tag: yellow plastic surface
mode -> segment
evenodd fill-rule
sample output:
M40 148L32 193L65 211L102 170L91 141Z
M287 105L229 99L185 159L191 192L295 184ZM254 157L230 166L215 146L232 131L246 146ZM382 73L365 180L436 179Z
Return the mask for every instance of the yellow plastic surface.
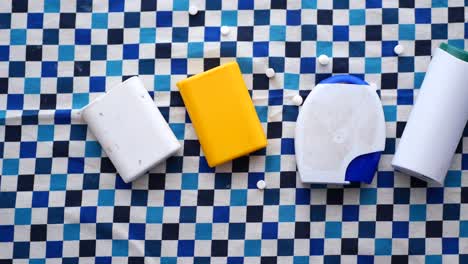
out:
M268 142L241 74L240 68L236 62L230 62L176 83L180 92L198 137L209 166L213 167L265 147Z

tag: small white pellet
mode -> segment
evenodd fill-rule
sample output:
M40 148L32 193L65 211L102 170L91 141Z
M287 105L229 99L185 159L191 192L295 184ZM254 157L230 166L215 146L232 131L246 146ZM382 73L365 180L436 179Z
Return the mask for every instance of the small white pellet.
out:
M265 73L268 78L271 78L275 76L275 72L273 68L270 68L266 69Z
M197 9L199 8L193 5L192 4L189 8L189 11L188 11L190 15L195 15L197 14L199 10Z
M292 101L294 105L298 106L302 105L303 101L303 99L301 95L297 94L293 96Z
M222 35L226 36L227 35L230 33L230 28L227 26L221 26L221 29L220 30Z
M394 53L398 55L402 55L400 54L404 53L404 46L403 46L399 44L395 46L394 49Z
M318 60L321 65L325 65L329 64L330 59L327 55L323 54L319 56L318 59Z
M266 182L263 180L259 180L256 185L257 185L257 188L261 190L262 190L266 188Z

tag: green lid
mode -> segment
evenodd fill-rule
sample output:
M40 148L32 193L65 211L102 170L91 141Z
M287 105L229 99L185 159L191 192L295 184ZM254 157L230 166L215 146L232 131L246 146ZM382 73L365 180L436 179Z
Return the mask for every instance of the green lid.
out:
M451 45L449 45L446 43L441 43L440 46L440 48L453 56L463 61L468 62L468 52L462 49L460 49Z

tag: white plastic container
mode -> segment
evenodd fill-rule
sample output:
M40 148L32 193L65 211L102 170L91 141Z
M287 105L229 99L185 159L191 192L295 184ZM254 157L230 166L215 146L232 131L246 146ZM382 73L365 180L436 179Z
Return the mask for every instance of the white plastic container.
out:
M468 53L443 43L436 51L430 64L423 82L416 102L412 110L393 160L392 164L395 169L424 180L443 184L447 172L450 167L454 153L459 142L468 119Z
M91 131L95 136L125 182L130 182L144 174L155 165L165 160L179 150L180 145L167 123L138 77L132 77L114 88L82 109L82 116Z

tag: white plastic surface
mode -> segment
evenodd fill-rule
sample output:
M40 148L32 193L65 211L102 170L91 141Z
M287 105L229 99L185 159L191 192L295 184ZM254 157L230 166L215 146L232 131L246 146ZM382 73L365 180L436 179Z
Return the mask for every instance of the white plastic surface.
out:
M82 110L82 116L91 131L95 136L125 182L129 182L144 174L155 165L172 155L180 148L180 144L146 90L138 77L133 77L113 88L108 92L91 103Z
M441 49L437 49L429 66L416 101L411 112L406 126L394 157L392 164L396 169L427 181L434 181L439 184L443 184L447 172L450 167L454 154L468 119L468 63L454 57Z
M385 150L385 124L383 110L380 100L374 89L367 85L341 84L319 84L314 88L306 99L299 113L296 126L295 139L295 148L298 171L302 181L308 183L328 183L345 184L350 183L345 180L346 170L352 160L361 155Z

